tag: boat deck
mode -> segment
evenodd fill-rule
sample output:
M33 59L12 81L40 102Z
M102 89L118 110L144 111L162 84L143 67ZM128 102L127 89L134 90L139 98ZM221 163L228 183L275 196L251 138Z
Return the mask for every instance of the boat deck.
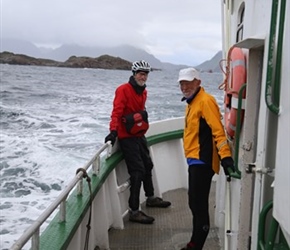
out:
M167 208L147 208L143 203L141 207L143 211L147 214L154 217L155 219L154 223L150 225L145 225L131 222L126 219L124 229L111 229L109 233L110 250L132 250L136 249L141 250L159 250L163 249L170 250L179 250L184 247L191 237L192 225L192 216L187 201L187 189L178 189L176 190L169 191L163 194L163 199L171 201L172 203L171 207ZM215 182L212 183L209 204L210 202L211 228L207 240L203 249L206 250L221 250L220 241L217 234L218 229L214 227L213 218L214 220L215 198Z

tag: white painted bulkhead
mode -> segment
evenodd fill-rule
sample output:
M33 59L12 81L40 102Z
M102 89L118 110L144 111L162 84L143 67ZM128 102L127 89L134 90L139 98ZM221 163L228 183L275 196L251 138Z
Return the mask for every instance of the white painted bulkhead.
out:
M282 59L281 80L282 86L281 84L280 107L280 113L278 121L276 159L275 166L277 166L275 172L274 195L274 207L273 212L274 216L279 223L284 235L287 239L287 242L290 244L290 171L290 155L289 151L290 147L290 104L289 97L290 89L289 85L290 77L290 51L289 47L290 39L290 7L288 2L286 6L286 16L284 32L284 50Z
M289 128L290 124L289 83L290 74L289 55L289 3L286 4L286 17L284 31L284 41L282 61L280 107L280 115L273 114L267 107L265 98L268 58L269 35L272 1L256 0L258 1L224 1L229 4L229 8L224 6L223 21L230 20L230 23L223 25L223 41L224 59L228 50L233 44L243 49L247 59L247 85L246 106L239 147L239 161L238 166L241 171L241 180L232 178L231 185L230 210L223 206L226 202L226 182L222 175L218 180L216 194L219 207L216 212L216 223L221 229L221 235L225 234L224 249L257 249L257 242L259 214L266 202L274 199L273 214L280 225L289 244L290 240L290 198L289 194L290 188L290 168L289 153L290 141ZM231 215L230 235L225 233L228 227L226 218L221 217L222 213ZM237 42L237 30L242 26L242 40ZM253 173L246 173L249 165L253 166L257 171ZM240 18L241 8L244 8L244 17L242 23Z

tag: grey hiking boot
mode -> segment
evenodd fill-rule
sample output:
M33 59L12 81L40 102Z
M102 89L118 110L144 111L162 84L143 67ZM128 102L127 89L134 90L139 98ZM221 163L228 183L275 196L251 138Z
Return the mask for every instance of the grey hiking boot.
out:
M132 211L129 211L129 221L134 222L140 223L143 224L151 224L153 223L155 219L153 217L146 215L144 212L140 211L136 212L138 213L132 213Z
M156 207L165 208L170 206L171 204L171 202L167 201L165 201L162 199L158 197L153 197L155 198L147 198L146 202L146 206L149 207Z

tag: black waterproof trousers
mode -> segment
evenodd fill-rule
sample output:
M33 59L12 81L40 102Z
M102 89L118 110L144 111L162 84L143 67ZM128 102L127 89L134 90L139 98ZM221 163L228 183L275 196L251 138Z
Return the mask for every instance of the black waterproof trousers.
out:
M139 210L140 200L140 191L142 183L145 192L145 196L149 197L154 195L154 189L152 179L152 173L153 163L150 156L145 136L141 137L133 137L121 139L119 140L119 144L124 156L130 178L131 185L130 189L129 208L133 211Z
M211 166L206 164L198 164L189 166L188 173L188 181L189 185L188 190L189 206L191 210L193 217L193 228L191 240L195 245L195 249L200 250L202 249L206 239L209 232L210 225L209 210L209 195L211 184L212 179L214 172Z

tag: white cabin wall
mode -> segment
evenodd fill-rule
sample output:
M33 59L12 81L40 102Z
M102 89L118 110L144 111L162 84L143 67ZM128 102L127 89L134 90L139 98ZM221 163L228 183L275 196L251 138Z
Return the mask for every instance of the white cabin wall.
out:
M240 154L241 154L239 167L241 172L241 201L239 204L239 217L237 249L244 249L249 246L251 238L251 223L253 203L253 199L252 195L254 186L254 181L255 173L250 173L249 169L251 165L255 166L257 148L256 147L257 143L258 119L260 107L259 103L263 95L261 95L261 82L263 67L263 59L264 47L262 46L254 49L249 49L247 56L248 67L247 74L247 87L245 111L245 115L242 130L243 132L240 143Z
M290 223L289 220L290 211L289 184L290 175L289 168L289 160L285 160L285 156L289 158L289 132L285 133L289 128L289 47L289 13L289 5L288 3L286 14L284 33L284 40L281 85L281 97L280 101L281 107L286 107L285 113L278 116L274 114L266 107L265 97L265 87L268 61L269 33L265 37L264 69L261 94L262 96L260 105L261 109L259 118L261 122L258 133L258 149L256 163L256 167L262 172L256 173L254 197L255 201L253 210L252 229L253 240L252 241L252 248L255 249L257 245L257 238L259 213L266 202L274 198L274 215L283 229L284 227L284 233L289 242ZM270 23L272 1L256 1L249 13L254 12L252 14L259 22L246 25L251 28L245 30L246 37L261 37L269 31ZM275 184L277 183L278 187L274 187L279 191L273 194L273 188L272 186L274 179L275 174ZM276 172L273 174L266 174L268 170ZM253 20L252 15L245 19ZM261 10L259 15L258 9ZM288 135L287 139L284 137Z
M254 174L255 180L253 198L252 221L251 230L252 238L251 245L251 249L256 249L257 245L258 225L260 211L261 211L265 201L272 199L272 192L271 183L267 175L265 175L266 169L270 164L267 159L268 159L267 154L270 151L268 147L268 141L270 137L271 130L269 124L269 111L266 105L265 100L265 94L266 70L264 70L262 75L261 96L259 106L260 108L258 116L258 121L257 126L258 130L257 132L256 153L254 165L256 169L255 176ZM263 65L265 69L267 68L268 54L268 46L269 40L268 37L265 41L265 47Z
M233 204L232 210L239 212L234 215L232 222L232 227L233 231L239 234L238 243L234 234L233 234L229 249L245 249L251 230L254 237L252 245L252 249L256 248L259 214L262 207L266 201L272 199L273 191L271 187L273 177L259 173L253 174L245 174L245 169L251 161L259 168L264 170L275 167L275 158L276 146L270 143L275 139L275 129L277 132L277 120L269 112L265 103L265 89L268 49L268 32L270 23L272 0L259 0L255 1L249 0L244 1L231 1L231 23L223 28L224 36L224 44L228 39L226 33L231 34L229 47L237 43L236 37L238 22L239 20L238 15L240 7L244 2L245 8L243 27L243 40L249 38L257 38L264 42L259 45L264 52L252 51L249 59L251 60L248 70L252 72L248 79L250 86L247 87L251 92L247 99L257 98L255 101L251 100L248 105L252 110L246 111L249 118L248 123L245 119L245 131L242 132L243 139L240 145L240 150L245 149L249 146L249 141L257 141L256 148L246 152L244 157L239 159L239 167L242 168L242 178L239 185L237 180L232 183L232 203L235 199L236 204ZM257 106L260 107L257 117L259 117L260 123L248 124L256 111L252 109ZM245 211L246 206L251 207L252 192L254 194L253 213ZM263 74L258 75L261 70L264 70ZM224 14L223 20L226 20L226 14ZM265 56L261 60L261 53ZM262 85L261 89L254 89ZM253 182L253 175L255 178L255 185ZM219 191L224 192L223 187ZM223 44L224 49L228 47ZM248 215L251 219L246 219ZM225 27L229 28L228 32ZM257 94L256 98L253 93ZM258 127L258 131L254 134Z
M289 245L290 245L290 197L289 193L290 189L290 155L289 151L290 147L290 105L289 96L290 90L289 86L290 76L290 53L289 49L290 35L290 7L288 2L286 6L285 24L284 31L284 40L283 42L284 46L283 51L281 75L280 106L280 114L278 120L278 129L276 166L275 173L274 196L274 204L273 213L275 218L279 223L281 227Z
M271 8L272 4L272 0L246 0L245 3L245 16L244 20L245 24L244 29L244 38L249 37L265 37L267 33L270 26ZM257 20L258 21L253 21L253 20Z

